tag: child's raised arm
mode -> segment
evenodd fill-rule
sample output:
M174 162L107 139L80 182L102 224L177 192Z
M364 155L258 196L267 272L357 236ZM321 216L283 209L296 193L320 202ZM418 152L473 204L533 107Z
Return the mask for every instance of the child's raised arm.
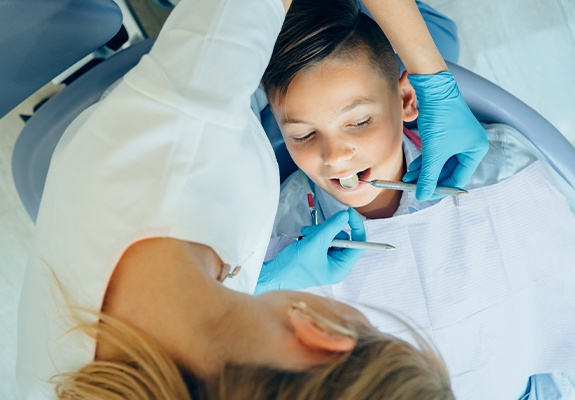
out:
M364 4L385 33L391 43L403 62L410 74L433 74L443 71L447 71L447 67L441 55L436 47L416 4L413 0L362 0Z
M409 166L409 173L403 179L407 181L417 181L417 200L426 200L431 197L437 185L464 187L478 166L488 149L487 134L470 110L461 95L454 77L447 70L446 64L434 43L414 0L363 0L364 4L385 33L406 67L409 79L417 94L419 111L418 126L422 142L422 156Z

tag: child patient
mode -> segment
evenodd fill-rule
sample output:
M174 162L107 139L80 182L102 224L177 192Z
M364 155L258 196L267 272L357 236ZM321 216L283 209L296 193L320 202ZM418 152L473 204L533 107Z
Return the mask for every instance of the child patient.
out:
M388 180L402 180L407 166L422 153L416 136L403 136L403 122L413 122L418 115L415 93L405 72L399 77L398 63L391 45L376 23L364 14L359 14L351 1L339 1L323 8L313 2L294 1L294 11L288 14L263 80L264 87L292 159L311 181L311 190L303 174L295 173L284 182L278 215L276 219L275 235L298 233L301 226L310 224L306 195L309 190L315 192L320 222L346 206L352 206L366 218L386 218L416 211L438 202L417 202L413 193L377 189L370 185L360 184L352 191L344 189L338 180L357 174L361 180L381 179ZM468 188L494 183L512 175L536 159L514 135L513 128L493 124L489 129L491 145L490 153L469 183ZM307 19L301 18L307 12Z
M319 222L350 206L366 218L367 241L383 241L397 246L394 252L367 252L342 283L310 290L358 305L366 304L366 313L373 324L389 332L386 319L372 309L388 309L409 317L434 341L450 369L457 398L519 398L524 392L530 375L575 369L575 348L568 339L575 331L571 316L575 306L575 282L571 259L575 256L575 220L553 177L517 131L498 123L487 127L491 148L467 186L471 194L460 197L460 208L449 198L418 202L413 193L378 189L364 183L349 191L339 181L355 174L362 180L396 180L417 178L405 168L421 154L417 135L402 126L417 119L417 98L406 73L400 74L394 51L379 26L367 16L360 13L353 0L293 1L262 82L289 152L299 169L283 183L273 236L297 238L301 227L312 224L307 194L313 194Z
M263 81L274 114L280 126L287 148L296 164L320 189L342 203L353 207L367 218L383 218L393 216L400 204L401 192L377 189L368 185L360 185L350 192L341 186L339 180L357 173L361 180L379 179L398 180L404 175L406 162L402 145L402 123L413 121L418 115L414 90L410 85L405 72L398 81L399 72L397 60L389 42L376 23L362 13L356 19L350 10L344 10L345 4L334 5L328 9L309 6L321 15L309 15L304 22L295 23L298 4L302 4L294 1L293 25L288 14ZM301 174L295 173L284 185L282 199L294 191L305 190L307 183ZM296 46L284 46L297 34ZM323 205L319 205L323 216L327 218ZM285 229L280 218L279 229ZM289 200L290 209L296 204ZM296 197L305 201L305 195Z

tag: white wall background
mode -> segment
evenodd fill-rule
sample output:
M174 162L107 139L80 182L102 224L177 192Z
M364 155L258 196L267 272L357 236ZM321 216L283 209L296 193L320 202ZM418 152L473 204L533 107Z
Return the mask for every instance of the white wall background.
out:
M461 47L460 64L499 85L535 109L557 127L571 142L575 144L575 108L573 104L573 96L575 92L575 0L426 0L429 4L455 21L459 28Z

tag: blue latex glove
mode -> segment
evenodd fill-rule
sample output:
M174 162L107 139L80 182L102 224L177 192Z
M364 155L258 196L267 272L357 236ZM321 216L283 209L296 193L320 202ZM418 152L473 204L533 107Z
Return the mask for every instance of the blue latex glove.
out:
M474 116L461 95L454 77L450 72L441 72L433 75L408 75L409 80L416 92L418 103L419 114L417 122L422 143L422 155L414 160L408 167L408 171L402 179L406 182L417 182L416 198L421 201L431 198L437 185L449 186L463 188L469 180L488 150L489 146L487 133Z
M338 283L345 278L353 266L363 254L363 250L353 249L329 248L331 241L335 239L348 239L349 235L341 230L349 223L352 240L365 241L366 237L364 225L360 215L352 207L347 210L338 212L321 224L301 228L302 239L291 244L281 251L274 260L264 263L256 286L255 295L271 290L295 290L315 286Z

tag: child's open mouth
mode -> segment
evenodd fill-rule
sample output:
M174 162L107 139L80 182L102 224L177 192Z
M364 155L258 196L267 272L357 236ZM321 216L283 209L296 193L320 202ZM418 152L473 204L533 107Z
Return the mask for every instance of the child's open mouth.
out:
M369 170L369 167L368 169L358 172L357 175L360 181L363 180L364 176L366 175Z
M332 183L336 186L347 191L354 190L359 184L362 179L368 175L369 168L359 172L348 177L336 179L332 179Z

